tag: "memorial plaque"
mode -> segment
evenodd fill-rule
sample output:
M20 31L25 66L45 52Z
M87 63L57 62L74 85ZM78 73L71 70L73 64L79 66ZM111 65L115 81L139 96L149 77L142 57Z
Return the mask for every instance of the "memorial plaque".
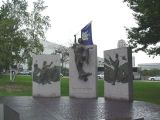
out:
M133 90L132 92L133 87L132 82L133 82L132 65L132 53L131 49L127 47L122 47L124 48L121 48L109 50L104 51L104 81L105 79L104 87L105 85L104 93L106 98L111 99L123 100L132 101Z
M33 90L33 96L46 97L56 97L60 96L60 55L36 55L34 56L33 57L33 63L32 67L33 71L32 78L33 76L33 86L32 84Z
M97 96L97 46L93 45L83 46L85 45L80 45L70 48L69 58L70 56L69 66L70 64L69 75L69 93L71 97L82 98L96 98Z

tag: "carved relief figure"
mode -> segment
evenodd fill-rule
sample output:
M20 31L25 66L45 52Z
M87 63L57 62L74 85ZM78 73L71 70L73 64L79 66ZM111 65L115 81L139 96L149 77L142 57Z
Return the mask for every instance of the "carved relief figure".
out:
M51 66L53 63L52 61L49 65L47 65L47 61L45 61L44 60L43 65L40 75L40 82L41 80L42 84L46 84L44 83L47 82L50 84L51 82L49 80L49 70Z
M39 82L39 78L41 70L38 66L37 61L37 59L34 65L33 78L33 80Z
M83 41L80 37L78 40L78 43L80 44L75 43L72 48L74 49L75 59L76 66L78 71L79 77L79 79L86 81L88 80L88 76L92 75L93 74L89 72L85 72L83 68L84 64L84 63L89 64L89 49L91 48L86 48L84 44L83 46Z
M115 85L116 80L117 82L126 83L128 82L128 64L127 60L125 56L119 56L118 53L116 53L114 59L110 56L108 54L108 58L110 59L106 59L106 57L104 60L105 64L104 66L105 72L104 76L106 81L110 83L112 83L112 85ZM120 65L120 62L123 61L123 64Z
M36 63L34 65L33 77L33 81L37 82L37 83L45 85L43 84L51 84L51 81L55 82L60 80L60 67L56 66L52 67L50 66L54 63L52 61L51 63L47 65L47 61L45 61L44 60L43 65L41 70L38 66L37 61L36 59Z
M113 58L109 57L110 62L113 67L114 74L113 78L114 77L112 85L115 85L115 81L118 80L118 76L119 64L119 57L117 53L115 55L115 61L111 59Z

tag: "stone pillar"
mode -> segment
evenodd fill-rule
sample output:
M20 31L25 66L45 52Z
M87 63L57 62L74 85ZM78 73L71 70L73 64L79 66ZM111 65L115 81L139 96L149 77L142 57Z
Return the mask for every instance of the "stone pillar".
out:
M84 46L85 50L80 56L79 53L76 53L75 49L71 48L70 49L69 55L70 59L69 63L70 67L69 72L69 93L70 97L83 98L96 98L97 96L97 46L95 45L91 45L87 46ZM83 62L83 64L80 64L82 63L78 60L82 60ZM79 56L80 58L77 57ZM81 68L82 66L82 70ZM80 66L77 66L78 65Z
M19 114L17 112L6 105L2 104L0 104L0 120L20 120Z
M32 72L33 72L32 76L33 80L32 89L32 95L36 97L56 97L60 96L60 55L35 55L34 57L33 55L33 59Z
M132 52L130 48L128 47L125 47L121 48L109 50L104 51L104 81L105 79L104 86L104 94L105 98L111 99L122 100L132 101L133 97L133 82L132 65Z

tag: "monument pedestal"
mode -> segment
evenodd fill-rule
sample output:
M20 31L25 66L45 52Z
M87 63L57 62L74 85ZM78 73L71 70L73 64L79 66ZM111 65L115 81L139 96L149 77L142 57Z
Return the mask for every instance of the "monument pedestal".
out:
M33 78L32 93L34 97L59 97L60 95L60 55L35 55L37 56L33 56L33 67L32 65L33 71Z
M0 120L20 120L19 115L18 113L9 107L3 104L0 104Z
M83 64L83 66L82 68L87 75L88 72L88 76L87 77L83 79L83 75L79 72L78 71L77 65L75 59L78 59L76 55L74 54L76 54L73 48L70 48L70 52L69 55L70 59L69 63L70 67L69 72L69 93L70 97L81 98L96 98L97 96L97 46L95 45L91 45L89 46L85 46L85 50L86 49L90 50L87 52L89 53L88 58L88 65L85 61Z
M130 48L124 47L122 48L121 48L109 50L104 51L104 81L105 79L104 86L104 94L105 98L119 100L132 101L133 99L133 86L132 81L133 83L132 65L132 52Z

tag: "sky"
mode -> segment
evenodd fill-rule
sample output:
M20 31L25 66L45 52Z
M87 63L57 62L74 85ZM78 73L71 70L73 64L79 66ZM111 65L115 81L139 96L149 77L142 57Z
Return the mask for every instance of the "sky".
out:
M133 12L127 7L126 3L123 3L123 0L45 0L45 4L49 6L46 10L46 15L49 15L51 20L51 25L52 25L51 29L47 32L47 40L55 43L67 46L74 42L74 34L78 34L79 37L80 33L80 30L87 24L91 21L92 21L92 33L93 43L98 46L97 47L97 52L99 57L103 57L103 51L106 50L113 49L117 48L117 44L118 40L122 39L126 41L128 41L126 32L125 27L129 28L137 25L135 20L134 19L132 14ZM138 53L132 55L135 56L135 61L136 67L138 64L145 63L156 63L160 62L160 57L155 57L154 59L151 57L142 52L138 52Z
M133 13L122 0L45 0L45 4L49 7L46 9L44 14L49 16L51 21L51 27L46 34L46 37L48 41L62 45L69 46L74 42L74 35L77 34L80 38L80 33L81 29L91 21L92 21L92 35L93 43L98 46L97 47L97 52L99 57L103 57L103 51L117 48L117 46L118 40L122 39L126 41L128 41L126 32L125 27L129 28L135 26L136 26L136 22L133 17L132 13ZM140 52L132 55L136 56L135 57L135 61L136 67L138 64L145 63L160 63L160 57L155 57L153 60L153 58L146 55L145 53ZM29 2L33 2L35 0L28 0Z

